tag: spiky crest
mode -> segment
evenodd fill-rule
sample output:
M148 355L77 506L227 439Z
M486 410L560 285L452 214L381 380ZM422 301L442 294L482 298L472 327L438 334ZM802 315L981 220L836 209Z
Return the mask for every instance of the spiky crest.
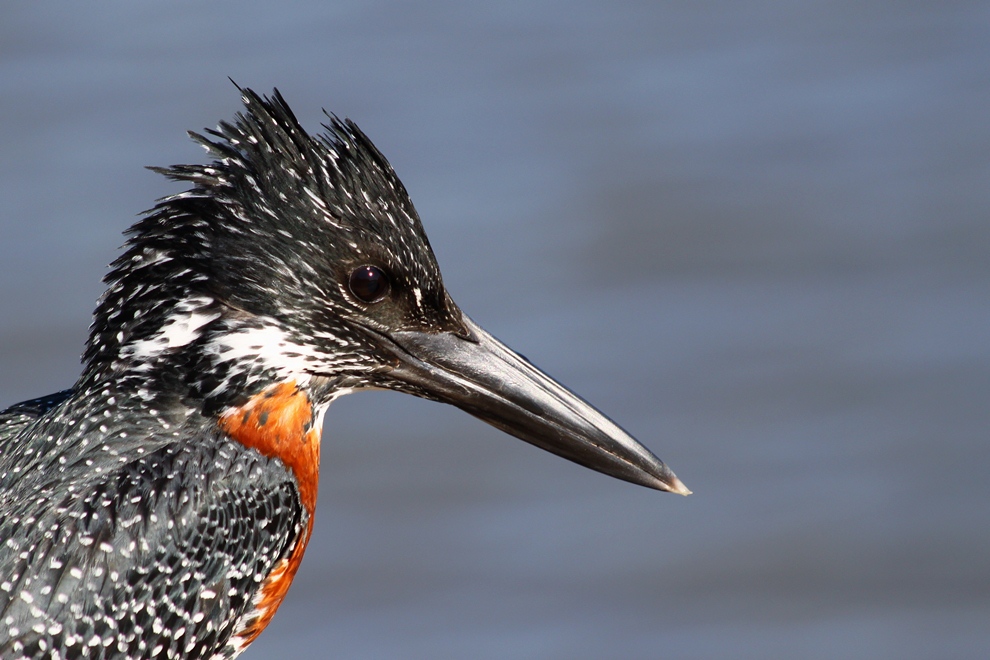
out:
M396 291L407 293L402 317L388 319L393 326L444 327L456 323L460 313L446 295L433 253L409 196L386 159L354 122L327 113L326 134L311 138L303 129L277 89L270 99L240 88L246 109L231 122L221 122L215 130L189 134L215 159L208 164L150 168L172 179L193 184L189 190L163 199L129 230L126 249L105 279L108 289L98 304L84 358L84 372L78 386L137 373L141 378L193 389L201 395L244 387L245 381L311 373L358 372L369 364L367 340L347 326L349 320L375 323L364 316L367 310L343 290L347 272L362 264L381 264L394 274Z

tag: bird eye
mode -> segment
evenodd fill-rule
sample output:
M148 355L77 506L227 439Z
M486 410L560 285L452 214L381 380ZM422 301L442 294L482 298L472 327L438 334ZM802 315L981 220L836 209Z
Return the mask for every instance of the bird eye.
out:
M375 303L380 301L389 293L390 287L389 279L383 270L374 266L366 265L356 269L350 274L348 284L351 293L360 300L366 303Z

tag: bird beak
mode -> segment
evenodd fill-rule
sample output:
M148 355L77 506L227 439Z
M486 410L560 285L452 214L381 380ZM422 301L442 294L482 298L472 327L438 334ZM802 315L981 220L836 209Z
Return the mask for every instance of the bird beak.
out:
M652 488L684 495L691 493L665 464L645 447L595 408L547 375L464 316L465 333L405 331L385 333L371 331L394 352L399 364L387 375L399 389L427 398L451 404L518 438L579 464L617 478Z

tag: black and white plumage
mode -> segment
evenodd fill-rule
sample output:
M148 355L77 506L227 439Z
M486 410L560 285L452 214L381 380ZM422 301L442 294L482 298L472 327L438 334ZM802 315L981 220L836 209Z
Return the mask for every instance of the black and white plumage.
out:
M234 658L261 632L285 595L311 534L323 414L333 398L360 388L388 388L454 404L515 436L599 471L649 487L688 494L674 474L619 427L479 328L449 299L419 217L389 163L352 122L331 117L324 136L311 137L302 129L278 92L268 99L242 89L246 112L206 136L191 134L213 157L212 163L157 170L192 187L163 200L131 229L126 251L113 265L94 317L82 374L72 389L0 411L0 658Z

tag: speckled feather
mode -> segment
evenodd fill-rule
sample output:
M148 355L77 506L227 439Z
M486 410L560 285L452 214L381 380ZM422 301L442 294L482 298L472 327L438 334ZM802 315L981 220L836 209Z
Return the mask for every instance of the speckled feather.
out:
M330 117L326 136L307 136L277 91L268 99L242 89L246 113L204 135L191 134L215 159L207 165L182 165L158 171L192 186L188 191L163 199L132 228L126 249L107 277L107 289L96 309L79 379L71 390L0 411L0 658L232 658L244 649L273 615L302 555L312 522L320 429L326 406L343 392L376 385L389 360L352 321L395 328L448 328L457 326L460 313L447 294L415 209L387 161L353 123ZM379 263L393 274L394 303L385 318L370 318L346 289L346 274L358 264Z
M292 475L274 459L267 458L216 432L203 433L207 425L194 415L170 434L161 433L158 420L115 408L105 401L96 407L114 411L102 442L82 444L91 435L84 421L77 432L65 428L69 419L85 419L71 398L50 416L37 419L25 429L56 438L77 448L71 461L36 461L28 474L18 475L19 490L25 495L5 509L0 529L5 545L0 558L0 658L194 658L233 657L242 646L234 636L239 619L252 611L259 582L291 551L308 522L308 513L301 507ZM82 403L90 415L96 401ZM50 446L48 455L65 453Z

